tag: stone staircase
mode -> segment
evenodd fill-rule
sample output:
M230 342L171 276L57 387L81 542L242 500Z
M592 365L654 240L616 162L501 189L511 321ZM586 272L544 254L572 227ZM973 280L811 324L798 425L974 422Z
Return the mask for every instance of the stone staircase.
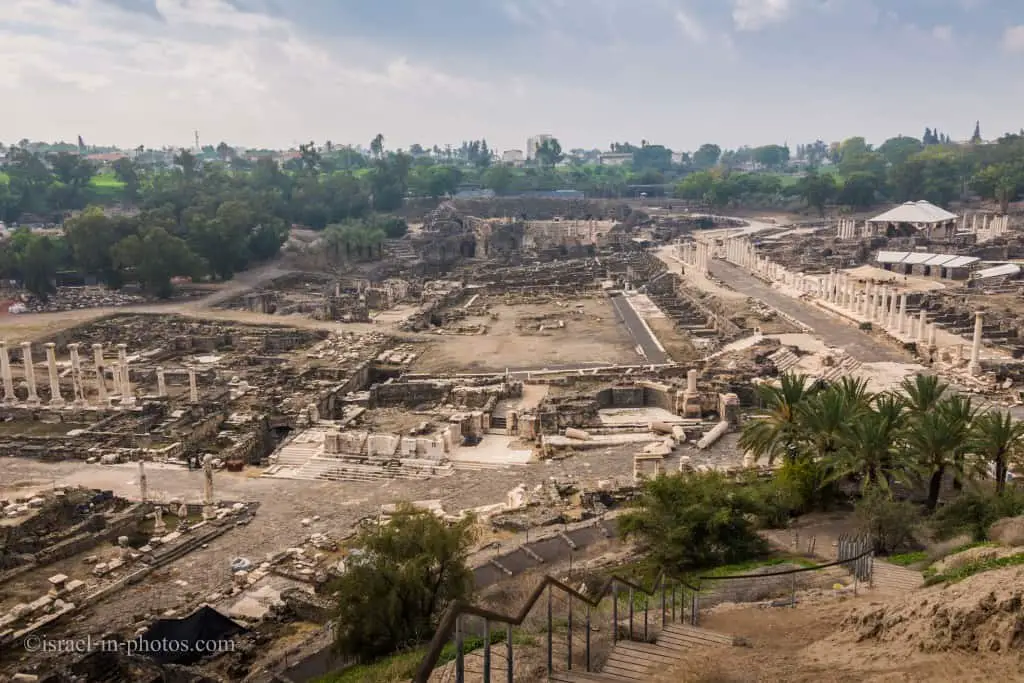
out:
M862 362L850 356L844 356L838 363L827 370L820 378L830 383L839 381L841 378L849 376L856 372L862 366Z
M664 627L657 635L654 644L632 641L618 641L599 673L571 671L551 673L549 681L561 683L586 683L598 681L639 682L651 680L669 668L685 663L690 653L699 650L708 651L736 646L742 643L731 636L684 624L671 624Z
M391 258L402 260L416 260L417 256L411 243L406 240L398 240L392 239L383 241L384 248Z
M787 372L796 366L801 359L788 348L782 348L767 358L776 366L780 373Z
M924 582L923 575L919 572L883 561L875 559L872 568L872 583L874 588L880 591L892 593L906 593L922 587Z

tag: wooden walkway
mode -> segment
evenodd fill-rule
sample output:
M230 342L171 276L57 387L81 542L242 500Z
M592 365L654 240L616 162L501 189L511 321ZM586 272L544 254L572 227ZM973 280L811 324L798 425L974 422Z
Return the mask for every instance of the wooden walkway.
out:
M667 625L657 636L656 643L651 644L633 641L618 641L599 674L574 671L558 672L550 674L549 681L557 683L590 683L616 681L622 683L648 681L668 668L686 660L689 654L696 649L727 648L740 644L733 637L700 628L682 624Z

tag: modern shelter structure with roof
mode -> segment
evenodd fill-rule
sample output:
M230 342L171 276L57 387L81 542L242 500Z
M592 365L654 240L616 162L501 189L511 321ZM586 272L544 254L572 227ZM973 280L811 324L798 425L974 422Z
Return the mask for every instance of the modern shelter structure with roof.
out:
M916 233L922 233L930 239L943 240L953 239L956 233L959 216L926 201L906 202L867 221L879 232L883 232L889 236L910 235Z
M951 280L968 280L981 261L978 257L930 253L926 252L909 252L879 251L875 258L877 265L884 270L904 275L911 275Z

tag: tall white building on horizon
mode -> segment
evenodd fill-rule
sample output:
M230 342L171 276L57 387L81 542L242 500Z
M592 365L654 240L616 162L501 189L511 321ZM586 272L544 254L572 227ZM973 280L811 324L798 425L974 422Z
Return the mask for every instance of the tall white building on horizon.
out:
M527 160L534 160L536 157L536 152L545 141L554 139L554 136L547 134L540 134L528 138L526 150Z

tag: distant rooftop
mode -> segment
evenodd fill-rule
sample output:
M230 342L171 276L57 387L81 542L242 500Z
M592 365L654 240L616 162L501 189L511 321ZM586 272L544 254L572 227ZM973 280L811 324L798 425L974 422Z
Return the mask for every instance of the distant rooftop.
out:
M921 201L905 203L869 220L869 222L890 223L916 223L931 224L942 223L958 219L958 216L929 202Z
M900 264L911 265L940 266L946 268L963 268L980 262L980 258L975 257L919 252L908 252L878 251L875 261L880 264Z

